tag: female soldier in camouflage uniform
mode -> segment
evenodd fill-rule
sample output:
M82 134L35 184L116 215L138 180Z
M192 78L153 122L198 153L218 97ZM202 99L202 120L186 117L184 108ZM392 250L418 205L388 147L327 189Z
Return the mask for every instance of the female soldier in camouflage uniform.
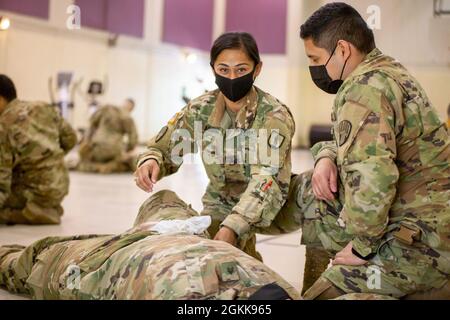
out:
M211 49L211 63L219 90L209 92L193 100L170 120L160 133L149 142L147 151L140 156L136 173L136 183L143 190L151 192L155 183L160 179L176 172L183 162L179 160L185 154L194 152L198 145L202 149L201 156L210 182L203 198L204 209L202 214L212 216L213 223L209 231L215 240L221 240L233 244L256 258L262 258L255 250L255 231L269 228L287 198L291 174L291 141L295 128L294 121L289 109L275 98L253 85L256 78L260 73L262 66L256 42L249 33L227 33L218 38ZM260 152L254 158L251 154L255 147L268 152L275 161L266 161ZM258 144L255 140L249 142L246 138L254 132L257 136ZM180 138L190 147L180 149Z

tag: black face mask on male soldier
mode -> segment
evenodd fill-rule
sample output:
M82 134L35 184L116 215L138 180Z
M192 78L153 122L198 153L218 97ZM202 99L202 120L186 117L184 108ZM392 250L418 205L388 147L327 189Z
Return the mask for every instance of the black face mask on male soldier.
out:
M330 94L336 94L343 83L342 77L347 63L348 59L346 60L341 72L340 79L336 80L331 79L326 68L326 67L333 56L337 46L336 46L328 60L325 65L313 66L309 67L311 75L313 81L316 85L318 87L324 91Z

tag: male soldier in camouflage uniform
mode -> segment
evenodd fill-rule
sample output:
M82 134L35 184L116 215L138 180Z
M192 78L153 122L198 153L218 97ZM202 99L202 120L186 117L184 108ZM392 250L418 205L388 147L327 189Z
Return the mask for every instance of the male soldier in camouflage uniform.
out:
M311 72L314 82L327 93L337 93L333 110L334 141L321 143L313 147L315 169L294 178L290 186L298 191L285 209L297 215L297 222L303 226L303 242L308 245L320 245L335 256L333 264L305 294L306 299L331 298L346 293L358 292L388 295L398 298L450 298L448 279L450 271L450 150L447 130L419 84L400 63L380 52L375 46L373 34L356 10L343 3L331 3L316 11L301 28L301 37L304 41L306 52L311 61Z
M69 182L68 172L64 164L64 156L76 145L76 134L70 126L59 114L55 108L45 103L35 103L20 101L16 99L16 90L12 81L4 75L0 75L0 224L59 224L63 209L60 204L68 192Z
M138 142L138 137L134 121L131 116L131 113L134 108L134 101L128 98L122 108L109 105L103 106L93 114L90 120L90 127L86 138L82 143L79 150L80 160L77 169L81 171L90 172L106 173L134 171L136 159L132 154ZM125 144L124 138L128 139Z
M250 298L263 287L277 285L283 299L300 299L298 292L278 275L262 263L229 244L219 241L209 240L207 232L198 230L199 236L181 230L168 233L155 231L153 227L163 220L185 220L199 216L192 208L170 191L160 191L147 200L141 207L133 229L116 236L91 235L70 237L49 237L36 242L29 247L15 246L0 246L0 285L11 292L30 295L36 299L176 299L218 299L225 300Z
M219 90L209 92L193 100L164 127L157 136L150 141L146 152L139 157L137 174L137 185L144 190L150 192L157 180L175 173L183 162L173 158L195 151L197 146L202 146L201 156L210 182L203 198L204 209L201 215L209 215L214 219L209 232L215 239L230 242L258 259L263 259L255 249L256 238L254 233L271 229L276 232L271 226L288 195L291 172L291 140L295 130L294 120L288 108L271 95L253 86L253 82L260 72L262 66L254 39L247 33L227 33L216 39L211 52L211 60ZM230 109L234 101L241 108L235 112ZM258 135L258 139L254 140L245 138L252 134ZM244 96L236 98L232 95L240 91ZM266 161L274 155L278 157L277 161ZM235 71L238 78L229 78ZM183 143L187 148L179 148ZM224 69L223 76L218 75ZM245 72L239 73L243 67Z

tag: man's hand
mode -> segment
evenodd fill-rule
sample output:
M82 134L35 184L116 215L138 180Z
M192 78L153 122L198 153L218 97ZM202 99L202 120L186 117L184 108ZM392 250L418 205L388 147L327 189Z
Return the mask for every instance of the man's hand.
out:
M356 256L352 253L352 242L349 242L345 248L336 254L336 255L333 261L332 259L332 265L336 265L359 266L364 265L368 262Z
M233 230L227 227L222 227L217 233L213 240L216 240L223 241L235 246L237 245L237 236Z
M154 159L150 159L143 164L136 170L134 174L136 183L139 188L149 193L153 191L153 186L157 182L160 170L158 163Z
M313 173L312 180L312 186L314 195L320 200L332 200L336 197L332 194L337 192L337 167L331 159L327 158L322 158L316 165Z

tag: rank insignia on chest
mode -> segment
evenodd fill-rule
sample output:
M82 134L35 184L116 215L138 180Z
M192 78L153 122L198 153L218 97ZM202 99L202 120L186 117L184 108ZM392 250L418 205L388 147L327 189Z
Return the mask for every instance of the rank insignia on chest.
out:
M340 146L344 145L347 141L350 135L352 128L352 124L348 120L344 120L340 122L338 126L339 142L339 146Z
M275 149L279 149L283 143L285 139L285 137L277 132L278 131L275 131L270 135L268 143L270 147Z

